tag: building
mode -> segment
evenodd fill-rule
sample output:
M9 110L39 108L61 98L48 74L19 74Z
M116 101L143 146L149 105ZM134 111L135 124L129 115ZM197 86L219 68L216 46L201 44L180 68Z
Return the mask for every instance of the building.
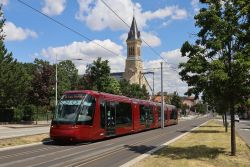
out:
M130 29L129 33L128 31L128 36L126 41L127 45L127 55L125 67L125 72L112 73L111 75L115 77L115 78L119 80L124 79L128 81L132 84L134 83L137 84L141 85L141 86L146 83L143 74L143 63L141 59L141 46L142 42L140 32L138 29L135 17L133 17L132 23Z
M128 36L126 41L127 45L127 57L125 67L125 71L122 77L131 83L134 83L142 85L145 84L144 78L142 74L143 72L143 63L141 59L141 46L142 42L140 34L140 32L138 29L135 18L133 17L132 23L130 29L129 33L128 31Z
M190 108L198 103L198 101L199 100L195 99L195 97L182 97L181 101L183 105L185 105L189 107Z

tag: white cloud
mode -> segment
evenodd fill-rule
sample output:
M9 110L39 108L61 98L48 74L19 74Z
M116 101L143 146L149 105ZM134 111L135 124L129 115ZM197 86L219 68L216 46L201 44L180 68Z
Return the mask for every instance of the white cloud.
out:
M146 32L142 31L141 34L142 39L148 43L151 47L155 47L160 45L161 43L161 41L159 37L153 33L151 32ZM120 38L123 42L124 46L126 44L126 40L128 35L129 34L125 33L121 35ZM147 46L144 41L143 43L142 41L142 46Z
M60 15L64 10L66 5L66 0L45 0L44 4L45 2L43 9L42 7L42 12L49 15L50 16Z
M181 9L177 6L166 6L165 8L161 9L159 9L153 12L149 11L142 13L146 18L146 20L159 19L163 19L167 17L169 17L173 19L183 19L187 17L187 11L183 9Z
M199 7L199 0L192 0L191 3L191 4L193 8L196 13L198 12L200 8Z
M159 46L161 43L161 41L159 37L154 34L150 32L144 32L144 30L141 34L143 40L147 42L151 47ZM148 46L143 42L142 45L144 46Z
M171 64L175 64L176 66L176 67L180 64L178 63L186 62L187 60L187 58L186 57L182 57L181 54L180 49L175 49L175 50L164 52L161 53L161 56L165 58L167 61L167 62Z
M0 4L4 6L6 6L9 2L9 0L0 0Z
M172 92L176 91L180 94L178 95L184 95L188 88L187 84L185 82L181 81L180 77L178 73L179 70L176 68L173 69L174 65L170 64L163 63L163 83L164 91L168 92L169 93L174 93ZM145 71L154 71L155 73L155 93L159 92L161 89L160 85L161 85L160 63L161 62L162 62L161 58L156 60L153 60L145 62L144 63L144 67ZM181 56L180 49L170 51L161 53L161 56L163 56L167 59L169 63L179 64L181 62L186 62L185 58L181 58ZM151 86L152 86L153 80L152 76L150 75L146 75L147 79Z
M75 63L80 74L84 74L86 67L86 65L91 63L99 57L102 57L102 60L108 60L112 72L119 72L124 71L125 65L125 57L121 55L122 50L122 46L118 45L110 40L108 39L102 41L98 40L94 40L90 42L83 41L81 42L74 42L70 44L65 46L55 47L50 47L46 49L42 49L42 50L39 55L46 57L50 60L54 62L55 62L55 58L57 54L57 60L65 60L76 59L80 58L83 60L77 61L72 61ZM103 49L94 43L97 43L112 51L118 55L111 54L110 52L109 52Z
M36 38L38 36L37 33L29 29L25 28L17 27L14 23L10 22L6 22L3 28L3 31L6 35L5 40L10 41L19 41L27 39L29 37Z
M163 20L167 18L172 20L179 19L183 19L187 17L187 11L176 6L167 6L164 8L159 9L155 11L147 11L143 12L140 4L138 3L133 4L132 0L115 0L117 1L109 0L104 1L128 24L130 25L132 20L133 14L133 8L135 13L135 17L138 18L137 21L138 28L141 30L147 26L147 22L154 19L161 19ZM100 0L97 1L93 0L78 0L79 6L79 10L76 14L76 19L86 22L87 25L90 29L98 31L102 30L106 28L109 28L113 30L126 30L129 28L125 24L114 15Z
M118 45L110 40L108 39L102 41L96 40L89 42L81 41L83 42L74 42L69 44L65 46L55 47L51 47L42 50L39 54L35 54L37 58L38 55L42 56L47 57L50 61L55 62L55 58L57 54L58 60L73 59L81 58L84 61L73 61L75 64L80 74L84 74L86 67L86 65L91 63L99 57L102 57L103 60L109 60L110 67L112 72L123 72L124 70L126 56L121 56L122 50L122 46ZM186 92L188 87L186 83L181 81L178 72L174 71L170 66L171 65L164 64L163 69L164 91L171 93L175 91L182 95ZM144 62L144 67L145 71L155 71L155 93L160 92L160 80L161 82L160 73L160 65L161 59L155 59L157 60L152 60ZM165 52L160 55L167 56L170 60L174 60L176 57L176 64L180 60L182 63L182 59L179 58L180 54L179 49L176 50ZM117 56L113 55L93 43L96 42L117 53ZM152 87L153 79L151 75L146 75L146 78Z

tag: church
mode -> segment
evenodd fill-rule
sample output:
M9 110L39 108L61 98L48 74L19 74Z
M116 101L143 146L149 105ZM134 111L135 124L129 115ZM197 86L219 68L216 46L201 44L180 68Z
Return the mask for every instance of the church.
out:
M143 63L141 59L141 45L142 43L140 31L138 29L135 18L134 16L132 22L130 29L129 33L128 31L128 36L126 41L127 45L127 56L125 66L125 72L112 73L111 75L118 79L118 80L123 79L127 80L128 81L132 84L134 83L137 84L141 85L141 86L145 84L145 79L143 75Z

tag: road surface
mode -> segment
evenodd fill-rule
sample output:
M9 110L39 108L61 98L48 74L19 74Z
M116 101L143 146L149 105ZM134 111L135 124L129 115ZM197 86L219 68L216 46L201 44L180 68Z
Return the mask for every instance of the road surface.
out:
M60 166L85 166L83 167L97 166L108 167L119 166L150 150L155 148L172 139L192 129L209 120L209 117L204 117L191 120L182 121L177 125L166 127L163 129L157 129L143 132L131 135L128 135L92 143L84 143L72 145L64 145L62 146L51 143L38 145L10 150L0 152L0 167L13 166L23 167L30 166L36 167L53 166L53 167Z
M237 123L236 124L237 131L238 133L241 137L246 143L250 148L250 120L241 120L239 121L241 122Z

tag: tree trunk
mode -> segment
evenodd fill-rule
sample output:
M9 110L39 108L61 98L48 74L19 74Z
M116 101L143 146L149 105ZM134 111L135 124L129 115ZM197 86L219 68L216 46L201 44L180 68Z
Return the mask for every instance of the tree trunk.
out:
M225 117L224 115L225 119L225 132L228 132L228 126L227 115L225 111Z
M235 120L234 116L235 112L234 110L234 106L231 102L230 106L231 122L231 155L234 156L236 155L236 146L235 131Z
M225 127L226 126L225 123L224 114L222 114L223 126Z

